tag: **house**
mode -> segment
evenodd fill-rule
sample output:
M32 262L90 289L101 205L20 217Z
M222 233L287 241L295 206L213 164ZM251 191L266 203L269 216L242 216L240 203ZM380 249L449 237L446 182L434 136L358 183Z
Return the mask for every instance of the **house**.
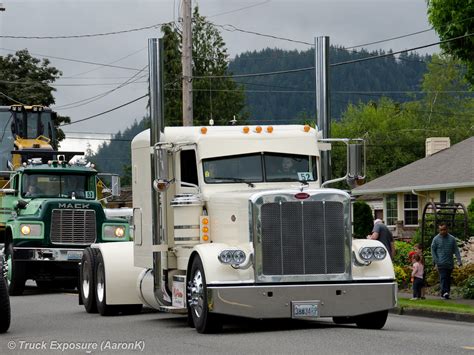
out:
M426 157L369 182L352 190L354 196L370 196L377 195L382 196L383 206L383 218L386 224L399 235L405 231L409 233L417 229L421 218L424 206L428 202L462 203L467 207L474 196L474 136L450 147L449 138L427 138L426 143Z

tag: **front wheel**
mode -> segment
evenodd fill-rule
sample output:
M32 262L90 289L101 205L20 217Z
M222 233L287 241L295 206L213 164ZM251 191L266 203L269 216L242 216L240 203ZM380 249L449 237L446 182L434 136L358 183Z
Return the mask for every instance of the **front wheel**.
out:
M209 310L207 295L207 289L205 276L202 262L199 256L196 256L193 260L188 279L189 280L188 289L188 314L192 319L194 326L199 333L211 333L219 331L223 326L217 314L212 314Z
M79 290L85 309L87 313L96 313L98 312L96 300L96 281L95 277L97 260L97 249L91 248L86 248L84 251L81 262L80 271L80 275Z
M13 247L11 242L6 249L7 275L7 281L9 294L13 296L23 294L25 286L26 278L26 265L18 261L14 260L14 256Z
M0 333L5 333L9 329L11 317L11 311L8 292L7 284L6 279L4 275L4 266L3 257L0 256Z
M370 313L362 315L356 317L356 324L359 328L372 329L379 329L383 328L386 322L388 315L388 310L384 310L386 311L382 311Z

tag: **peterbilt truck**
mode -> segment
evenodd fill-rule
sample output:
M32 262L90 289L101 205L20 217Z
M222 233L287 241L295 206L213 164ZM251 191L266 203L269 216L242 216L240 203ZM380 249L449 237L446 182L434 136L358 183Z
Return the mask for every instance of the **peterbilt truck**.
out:
M2 152L1 162L4 167L0 173L0 243L4 248L6 263L8 287L10 295L19 295L23 293L26 280L33 279L39 287L75 287L78 281L79 271L78 266L85 248L95 242L130 241L128 221L121 218L108 218L104 212L103 204L107 197L118 194L120 189L118 176L112 176L112 190L105 187L93 165L78 157L73 163L71 158L84 153L72 152L59 152L54 150L52 144L54 137L54 113L50 109L39 106L26 106L17 105L9 107L0 107L1 139L0 147Z
M158 134L144 130L132 142L133 224L134 242L109 245L95 245L85 254L82 261L94 266L97 309L102 315L113 314L143 304L163 311L187 313L189 323L201 334L218 330L228 315L262 319L271 318L317 319L331 316L336 323L355 323L360 327L378 329L384 327L389 309L395 307L397 288L392 262L383 244L375 240L357 240L352 238L351 196L345 191L326 187L331 181L321 183L321 152L329 149L333 140L324 140L317 128L300 125L248 126L158 127ZM348 148L348 158L353 150L351 140L341 140Z

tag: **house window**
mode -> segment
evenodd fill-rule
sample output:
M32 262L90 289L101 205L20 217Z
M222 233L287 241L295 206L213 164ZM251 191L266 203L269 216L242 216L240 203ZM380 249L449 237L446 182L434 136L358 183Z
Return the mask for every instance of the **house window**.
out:
M397 217L398 219L397 206L397 195L395 194L391 194L386 196L386 207L387 225L391 226L396 225Z
M404 194L404 224L407 225L418 225L418 196L411 194Z
M454 204L454 190L443 190L445 191L440 191L440 202L443 203Z

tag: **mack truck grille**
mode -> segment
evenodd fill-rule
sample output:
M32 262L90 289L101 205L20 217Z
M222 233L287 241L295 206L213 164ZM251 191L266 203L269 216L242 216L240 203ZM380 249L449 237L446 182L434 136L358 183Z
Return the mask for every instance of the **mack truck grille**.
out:
M96 240L96 219L94 210L68 209L54 209L52 212L51 227L51 233L50 235L52 244L73 244L88 245L94 243Z
M291 202L275 202L264 204L261 208L261 224L262 270L264 275L289 275L334 274L344 273L345 267L345 240L343 203L331 201L293 201Z

